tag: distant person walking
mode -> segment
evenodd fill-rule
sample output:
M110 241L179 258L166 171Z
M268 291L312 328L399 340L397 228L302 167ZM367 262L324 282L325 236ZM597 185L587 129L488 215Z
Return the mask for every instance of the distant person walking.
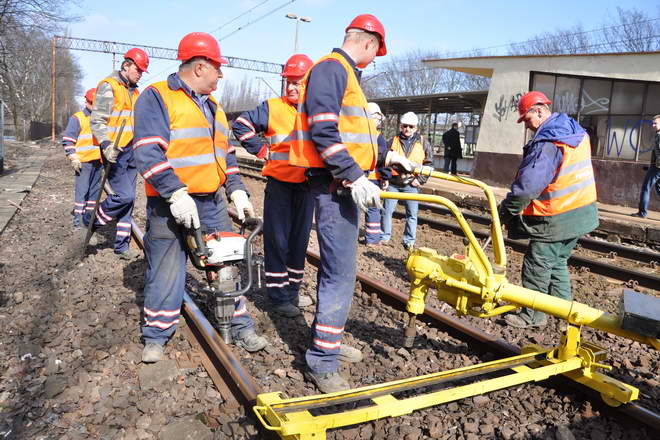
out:
M643 183L640 195L639 205L637 213L632 214L633 217L645 218L648 214L647 210L651 194L651 189L655 186L656 195L660 196L660 114L654 116L652 125L656 132L654 138L650 164Z
M447 173L451 170L451 174L457 174L457 160L462 157L462 149L460 139L460 134L458 130L458 123L453 123L451 129L445 132L442 137L443 144L445 149L444 172Z

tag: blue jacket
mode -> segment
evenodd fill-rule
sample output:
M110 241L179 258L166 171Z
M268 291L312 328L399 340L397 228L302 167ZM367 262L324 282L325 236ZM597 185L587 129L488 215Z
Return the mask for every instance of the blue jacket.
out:
M563 158L563 153L553 142L564 143L573 148L577 147L587 134L577 121L562 113L554 113L539 127L533 138L523 147L523 157L516 177L511 186L511 190L501 204L499 212L501 221L505 224L514 219L518 219L510 230L511 238L532 238L541 241L557 241L572 238L586 234L598 226L597 204L595 203L561 214L538 218L519 215L532 199L536 199L554 179Z
M313 66L309 74L305 95L304 112L308 115L315 115L325 113L339 115L343 97L347 84L347 75L343 66L334 60L326 60ZM365 174L346 149L333 154L324 160L326 169L309 169L310 174L323 174L329 171L335 179L354 181ZM310 126L310 136L320 154L324 150L332 145L342 143L336 121L319 121ZM361 79L361 72L348 54L339 48L336 48L332 51L341 54L353 68L358 79ZM381 152L380 141L376 168L383 167L388 146Z
M169 115L164 103L158 91L152 87L148 87L139 97L135 105L134 120L134 145L144 138L162 139L166 146L170 140L170 128ZM164 147L158 142L142 144L133 150L138 171L142 174L156 165L167 161ZM163 198L168 198L177 190L186 186L174 172L172 167L159 172L151 174L147 180ZM167 79L169 87L174 90L183 89L206 115L215 115L216 105L209 99L195 95L193 91L182 81L177 73L173 73ZM241 180L234 148L230 146L226 161L227 167L227 179L224 185L228 196L237 189L246 190ZM208 109L202 109L201 105L207 105ZM211 120L210 127L215 127Z
M78 118L72 115L69 120L65 129L62 136L62 144L64 147L64 151L67 156L76 153L75 145L80 132L80 126ZM92 112L85 107L81 110L85 115L89 117Z
M232 131L241 144L249 153L254 155L258 154L265 142L263 138L255 135L250 135L255 131L257 134L266 132L268 130L269 116L269 108L266 100L254 109L242 113L240 116L252 123L254 130L236 119L231 126Z

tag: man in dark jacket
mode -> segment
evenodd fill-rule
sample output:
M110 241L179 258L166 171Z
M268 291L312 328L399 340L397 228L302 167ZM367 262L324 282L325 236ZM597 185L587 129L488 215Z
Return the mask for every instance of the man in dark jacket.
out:
M571 301L572 297L567 261L579 237L595 229L598 225L598 217L595 182L591 160L591 150L588 135L576 121L565 114L552 113L550 109L551 102L543 93L532 91L523 96L518 104L519 120L535 134L523 149L523 158L510 191L502 202L499 211L502 224L509 223L510 236L530 238L529 246L523 261L522 282L524 287ZM525 308L518 315L508 314L504 320L510 325L522 328L544 326L547 318L544 313Z
M458 128L458 123L453 123L451 129L447 131L443 134L442 139L445 149L444 172L448 173L451 167L451 174L457 174L457 160L462 157L462 150Z
M652 125L655 131L654 141L650 164L642 186L640 197L638 212L633 214L634 217L645 218L647 214L648 205L650 200L651 192L652 188L655 187L656 194L660 197L660 114L654 116Z

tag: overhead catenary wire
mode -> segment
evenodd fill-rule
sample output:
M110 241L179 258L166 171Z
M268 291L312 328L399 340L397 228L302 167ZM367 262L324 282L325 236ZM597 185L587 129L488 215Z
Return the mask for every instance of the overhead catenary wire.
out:
M266 3L270 1L271 0L265 0L253 7L245 11L228 21L211 31L209 33L213 34L217 32L229 24L248 14Z
M283 4L263 15L254 20L249 22L244 25L240 26L236 29L223 37L218 39L219 42L229 37L251 25L256 23L274 13L288 5L298 0L290 0Z

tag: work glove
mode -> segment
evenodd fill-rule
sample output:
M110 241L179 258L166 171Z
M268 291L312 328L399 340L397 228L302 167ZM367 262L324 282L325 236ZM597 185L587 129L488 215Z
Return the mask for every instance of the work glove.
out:
M268 153L269 151L268 144L264 144L256 155L257 158L263 159L267 159Z
M82 166L78 156L74 153L68 156L68 157L75 172L78 173L81 171Z
M414 169L416 165L406 157L397 153L393 151L388 151L385 161L385 166L394 166L410 174Z
M111 141L107 140L101 143L101 147L105 158L108 162L112 163L116 163L118 156L121 153L120 149L112 145Z
M366 212L369 207L375 207L381 210L382 206L380 195L380 188L368 180L367 176L362 176L355 181L346 185L351 189L351 195L354 201L361 210Z
M193 199L188 195L187 188L183 187L175 191L166 201L171 204L170 206L170 210L177 224L180 224L189 229L196 229L200 227L200 223L199 216L196 205Z
M236 190L231 193L230 197L234 205L238 215L239 220L243 221L247 214L247 217L255 217L255 213L254 208L249 199L247 193L243 190Z

